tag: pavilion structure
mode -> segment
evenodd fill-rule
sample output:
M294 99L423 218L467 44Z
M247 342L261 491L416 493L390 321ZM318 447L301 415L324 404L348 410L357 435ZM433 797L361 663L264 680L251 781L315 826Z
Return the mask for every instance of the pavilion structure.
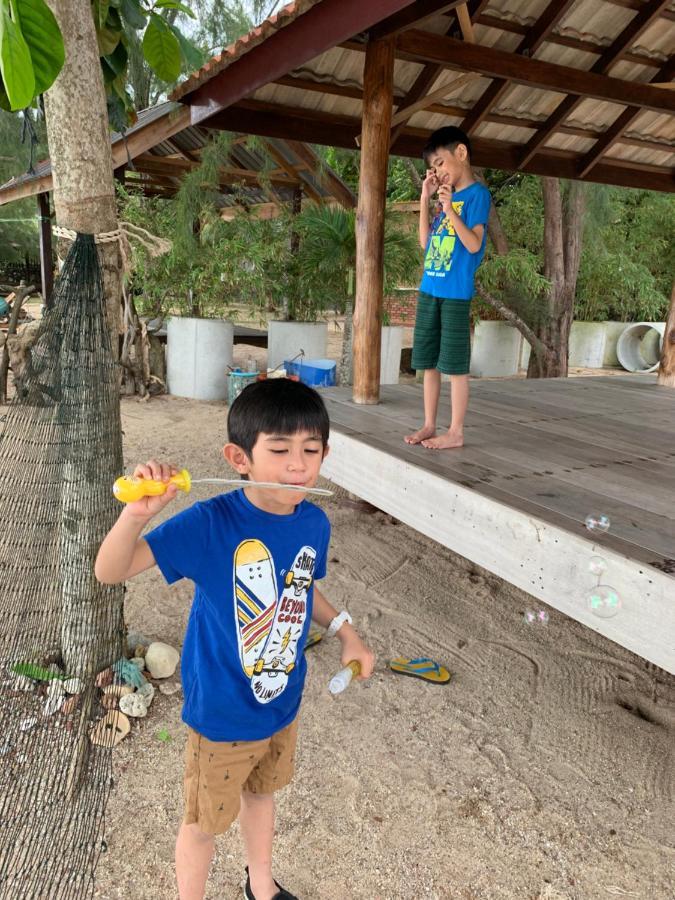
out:
M431 131L445 124L458 124L471 136L475 166L670 192L675 191L675 57L675 2L663 0L296 0L193 73L171 96L177 105L157 124L151 142L139 132L126 138L133 159L195 127L259 135L267 140L361 148L357 214L357 271L354 316L354 386L325 392L333 424L332 451L323 468L329 478L522 589L664 669L675 673L675 506L675 394L649 376L477 383L474 387L464 449L438 454L403 444L403 435L420 420L421 392L414 386L379 387L383 238L387 164L390 154L418 157ZM624 602L612 618L597 618L586 600L597 579L589 569L592 555L605 560L607 580ZM675 301L666 328L659 381L675 386ZM608 513L613 525L605 536L584 529L586 516ZM116 166L125 163L126 148L117 145ZM452 585L437 586L452 603Z

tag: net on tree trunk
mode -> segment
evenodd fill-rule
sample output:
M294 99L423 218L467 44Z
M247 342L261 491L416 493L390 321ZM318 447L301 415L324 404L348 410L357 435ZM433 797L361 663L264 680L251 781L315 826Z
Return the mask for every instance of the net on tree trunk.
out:
M101 705L102 692L95 684L97 674L121 657L123 643L122 588L102 586L94 579L93 564L98 546L116 516L110 485L122 469L118 381L105 314L101 274L94 237L78 234L71 247L53 294L53 306L45 315L20 376L0 434L0 790L0 899L68 900L93 896L95 866L103 848L103 815L112 783L111 759L117 713L109 713L111 726L99 725L92 742L92 727L108 712Z

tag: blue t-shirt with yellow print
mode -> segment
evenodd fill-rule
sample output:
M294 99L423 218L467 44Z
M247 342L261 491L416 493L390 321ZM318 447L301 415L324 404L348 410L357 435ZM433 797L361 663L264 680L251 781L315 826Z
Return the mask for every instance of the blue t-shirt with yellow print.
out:
M424 272L419 290L434 297L471 300L474 292L474 275L484 255L487 236L487 227L484 232L481 246L477 253L470 253L457 237L454 228L442 211L433 219L425 253ZM491 202L489 191L481 183L476 182L453 194L452 207L469 229L481 224L487 226Z

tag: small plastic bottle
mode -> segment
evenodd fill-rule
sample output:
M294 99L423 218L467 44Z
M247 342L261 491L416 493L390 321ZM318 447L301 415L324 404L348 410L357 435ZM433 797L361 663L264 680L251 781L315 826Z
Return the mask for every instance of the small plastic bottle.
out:
M358 676L362 670L359 661L351 661L347 666L339 671L329 682L328 689L331 694L338 694L344 691L349 685L353 677Z

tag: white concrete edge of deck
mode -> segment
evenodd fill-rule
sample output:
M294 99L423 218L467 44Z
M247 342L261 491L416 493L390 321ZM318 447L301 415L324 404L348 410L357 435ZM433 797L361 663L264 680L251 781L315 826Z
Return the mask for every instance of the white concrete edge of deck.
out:
M331 431L331 452L322 465L322 475L446 547L472 561L547 604L669 672L675 675L675 578L604 547L602 541L578 536L401 460L335 429ZM616 589L624 606L612 619L600 619L587 609L586 596L599 580L589 572L589 559L596 554L606 559L608 570L601 580ZM452 586L438 586L448 592L448 602L452 601Z

